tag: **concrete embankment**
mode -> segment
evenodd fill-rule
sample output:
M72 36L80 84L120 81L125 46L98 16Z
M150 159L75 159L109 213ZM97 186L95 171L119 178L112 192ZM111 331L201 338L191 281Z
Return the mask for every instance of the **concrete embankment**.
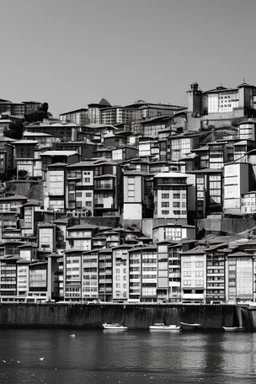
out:
M174 324L179 325L180 321L190 323L200 323L203 330L220 330L223 326L234 326L243 325L249 330L256 330L256 314L247 308L238 311L235 305L224 305L170 304L92 304L87 305L73 304L0 304L0 327L13 327L17 328L21 327L42 328L49 327L54 328L99 328L105 322L118 322L126 325L131 329L146 329L151 325L157 322L163 322L167 324Z

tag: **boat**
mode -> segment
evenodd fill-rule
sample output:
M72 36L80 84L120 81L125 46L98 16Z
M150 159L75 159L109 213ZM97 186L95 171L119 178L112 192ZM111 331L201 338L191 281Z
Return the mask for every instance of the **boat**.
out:
M150 326L149 329L151 331L167 331L171 332L180 331L180 326L172 325L166 325L163 323L155 323L155 324Z
M201 324L195 323L190 323L180 322L180 326L182 330L192 331L197 329L201 327Z
M102 325L103 329L111 330L115 330L124 331L128 329L128 327L124 326L120 325L122 324L116 323L103 323Z
M229 332L240 332L246 330L242 327L237 327L235 326L231 327L227 327L223 326L224 331Z

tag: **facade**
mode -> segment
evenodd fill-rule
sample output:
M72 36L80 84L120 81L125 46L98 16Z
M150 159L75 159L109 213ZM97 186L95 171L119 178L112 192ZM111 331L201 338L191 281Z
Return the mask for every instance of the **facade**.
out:
M174 172L169 172L167 173L160 173L154 176L154 195L155 207L154 216L155 218L176 219L184 219L186 222L187 216L187 191L188 187L187 182L187 175L182 173Z
M251 163L240 163L236 163L228 164L224 166L224 200L223 204L224 212L228 213L232 213L241 214L241 195L245 193L250 191L250 185L252 185L252 181L250 179L251 167Z
M61 122L70 123L74 123L78 125L78 126L85 125L89 123L88 110L89 109L83 108L75 110L74 110L60 114L59 117Z
M192 302L205 303L206 297L206 254L202 249L198 249L194 248L194 249L181 253L181 298L183 302Z

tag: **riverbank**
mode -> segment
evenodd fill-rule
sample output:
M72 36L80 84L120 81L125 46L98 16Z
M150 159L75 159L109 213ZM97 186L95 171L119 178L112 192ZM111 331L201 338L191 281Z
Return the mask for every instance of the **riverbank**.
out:
M59 304L55 303L43 304L0 304L0 327L9 327L20 328L24 327L35 328L75 328L79 329L94 328L101 328L103 322L109 323L116 322L124 324L130 329L148 329L150 325L159 322L178 325L182 322L201 324L201 329L206 330L221 330L223 326L243 326L250 331L256 330L256 309L227 304L217 305L183 304L115 304L109 303L101 304Z

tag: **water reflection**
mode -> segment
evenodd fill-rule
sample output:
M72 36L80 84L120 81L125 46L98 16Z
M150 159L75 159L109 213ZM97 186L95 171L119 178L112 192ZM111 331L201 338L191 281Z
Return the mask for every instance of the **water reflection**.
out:
M77 331L75 338L70 337L70 331L58 330L1 330L0 335L0 384L31 383L61 384L102 383L138 383L142 384L150 382L159 383L221 383L254 383L256 378L256 335L247 333L226 333L222 332L206 333L168 333L140 331L130 331L122 333L106 333L102 331ZM39 359L43 356L44 360Z

